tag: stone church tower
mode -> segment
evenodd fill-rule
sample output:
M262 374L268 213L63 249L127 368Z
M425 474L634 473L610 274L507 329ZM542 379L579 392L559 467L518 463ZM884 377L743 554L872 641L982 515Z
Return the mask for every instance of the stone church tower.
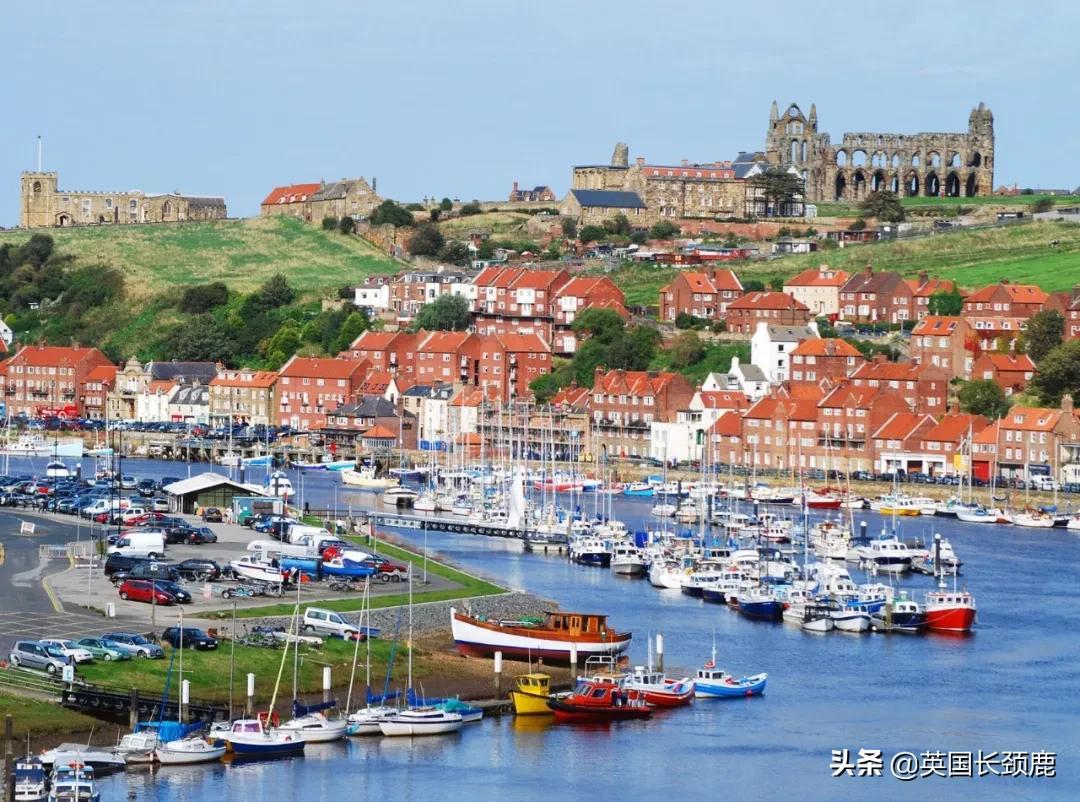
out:
M20 211L20 225L25 228L35 227L49 227L54 225L55 217L58 211L55 207L58 193L57 186L58 177L56 172L32 172L24 171L21 176Z

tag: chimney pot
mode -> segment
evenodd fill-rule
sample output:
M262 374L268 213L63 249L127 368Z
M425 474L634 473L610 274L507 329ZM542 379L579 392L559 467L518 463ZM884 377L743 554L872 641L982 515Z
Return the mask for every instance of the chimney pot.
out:
M643 156L640 156L636 157L636 164L639 166L644 166L645 162L645 158Z

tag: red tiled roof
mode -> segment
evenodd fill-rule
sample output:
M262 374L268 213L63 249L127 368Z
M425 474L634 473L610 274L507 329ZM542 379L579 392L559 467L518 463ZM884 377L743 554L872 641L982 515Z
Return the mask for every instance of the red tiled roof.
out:
M741 416L733 411L726 411L720 415L710 428L709 433L713 435L728 436L737 436L741 435Z
M930 415L906 412L894 412L886 421L872 436L876 439L902 440L908 437L921 425L928 420L933 424L933 419Z
M594 384L594 391L609 394L643 395L647 393L655 394L659 392L677 376L670 372L656 372L611 370L599 376Z
M809 356L852 357L862 357L861 352L849 343L841 339L835 338L815 338L802 341L791 353L795 355Z
M322 186L318 183L309 183L275 187L263 201L261 205L276 205L305 201L309 195L318 191Z
M618 314L625 320L629 319L631 315L622 303L616 300L607 298L596 301L590 301L581 311L588 309L610 309L614 311Z
M1033 372L1037 369L1029 355L1025 354L986 352L977 360L976 365L984 360L988 360L996 371L1016 371Z
M783 286L808 287L840 287L851 277L846 271L823 268L811 268L785 281Z
M951 413L942 417L935 426L922 435L923 440L958 443L965 438L969 430L973 433L981 431L987 424L987 419L980 415L973 415L965 413Z
M1006 430L1039 431L1050 431L1055 428L1063 413L1060 409L1023 407L1016 406L1011 408L1005 417L1001 419L1001 424Z
M912 279L907 281L913 292L916 297L927 297L939 292L946 292L951 293L956 287L955 282L950 280L937 278L928 278L925 283L920 283L919 279Z
M701 391L696 394L705 409L719 409L740 410L747 406L748 400L744 393L733 391Z
M522 270L510 286L514 289L522 288L547 289L556 283L568 277L567 273L562 270Z
M522 334L518 332L492 335L507 353L550 353L550 348L540 336L534 333Z
M236 370L219 372L210 382L210 386L229 387L269 388L277 381L278 373L271 371L254 371Z
M473 336L467 332L445 331L435 331L427 335L417 346L418 351L434 353L455 353Z
M360 360L333 358L318 358L294 356L279 370L279 375L283 377L303 377L329 379L345 379L350 378L360 371L364 370L367 364L367 360Z
M584 407L588 404L590 393L589 388L577 387L568 387L561 390L550 400L550 405L555 406Z
M103 361L108 361L97 348L52 346L44 345L32 345L21 348L10 360L10 364L41 367L68 367L76 365L91 357L97 357Z
M381 425L377 425L360 434L362 439L377 439L382 440L387 439L396 440L398 434Z
M678 277L686 282L692 292L718 293L724 291L742 292L742 286L737 277L731 270L717 270L710 273L695 271L681 271ZM664 287L661 291L667 290L674 282Z
M170 393L178 386L177 382L169 380L151 380L148 385L148 391L151 393Z
M922 335L945 336L953 332L960 324L964 318L957 316L929 316L918 322L912 331L912 335Z
M86 382L92 382L107 383L114 380L118 369L115 365L99 365L87 373Z
M816 421L817 417L817 403L813 400L790 398L765 397L761 399L744 413L744 417L756 419L783 420Z
M929 366L924 365L914 362L892 362L885 360L877 360L860 364L850 375L851 379L866 380L891 381L918 381L929 370Z
M788 294L781 292L767 291L765 292L751 292L727 305L728 310L745 310L764 309L797 310L808 311L808 307Z
M403 334L399 332L374 331L369 330L364 332L354 340L350 347L353 350L383 350L393 343L396 338Z
M989 301L993 301L994 297L999 291L1004 290L1012 303L1033 303L1042 304L1048 300L1049 295L1036 285L1031 285L1004 283L998 283L981 288L964 300L968 303L985 303Z

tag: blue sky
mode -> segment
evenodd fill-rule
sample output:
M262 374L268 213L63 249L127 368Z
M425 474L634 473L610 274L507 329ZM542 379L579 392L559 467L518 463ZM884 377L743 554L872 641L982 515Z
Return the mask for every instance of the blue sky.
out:
M913 2L889 6L849 2L747 4L586 0L413 2L233 0L169 2L6 0L0 9L4 79L0 84L0 226L18 223L18 173L36 166L36 136L45 138L45 168L60 171L61 188L225 194L232 215L255 215L259 201L275 184L375 175L381 194L408 200L430 194L488 199L505 197L513 180L566 192L572 164L607 162L618 139L654 162L722 159L762 146L770 102L817 104L820 128L838 139L844 131L916 132L965 130L970 108L983 99L995 113L997 140L996 184L1075 187L1080 181L1077 149L1080 115L1074 72L1080 4L1065 2Z

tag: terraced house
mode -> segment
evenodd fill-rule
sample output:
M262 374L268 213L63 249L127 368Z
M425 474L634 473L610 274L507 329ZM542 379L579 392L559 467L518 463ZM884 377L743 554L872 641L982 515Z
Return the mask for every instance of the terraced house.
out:
M805 304L782 292L750 292L728 305L725 316L728 331L734 333L753 334L761 323L772 325L789 326L805 325L811 318L810 312Z
M598 455L641 457L649 455L651 424L655 421L674 421L679 410L687 409L696 389L682 376L674 373L615 370L606 371L597 367L589 407L592 419L593 445Z
M743 295L743 286L732 270L710 270L706 271L686 271L678 273L659 293L660 320L674 322L680 313L707 320L720 320L725 319L729 305Z
M523 268L487 267L474 278L476 293L473 307L474 327L477 332L486 334L523 333L534 333L551 342L557 306L556 301L558 291L572 280L567 270L532 270Z
M66 347L42 345L23 346L7 363L3 377L3 396L7 416L48 417L102 417L103 407L88 402L87 395L97 395L100 391L88 392L88 384L101 384L100 379L90 377L97 367L115 368L99 349L78 346Z
M325 426L327 413L333 412L341 405L353 402L357 396L365 378L371 368L371 363L365 360L329 359L293 356L281 367L274 388L274 409L275 425L287 425L295 430L310 431Z
M219 372L209 383L209 413L210 423L216 426L230 423L256 425L272 425L276 419L273 414L273 395L278 373L271 371L236 370L226 369Z

